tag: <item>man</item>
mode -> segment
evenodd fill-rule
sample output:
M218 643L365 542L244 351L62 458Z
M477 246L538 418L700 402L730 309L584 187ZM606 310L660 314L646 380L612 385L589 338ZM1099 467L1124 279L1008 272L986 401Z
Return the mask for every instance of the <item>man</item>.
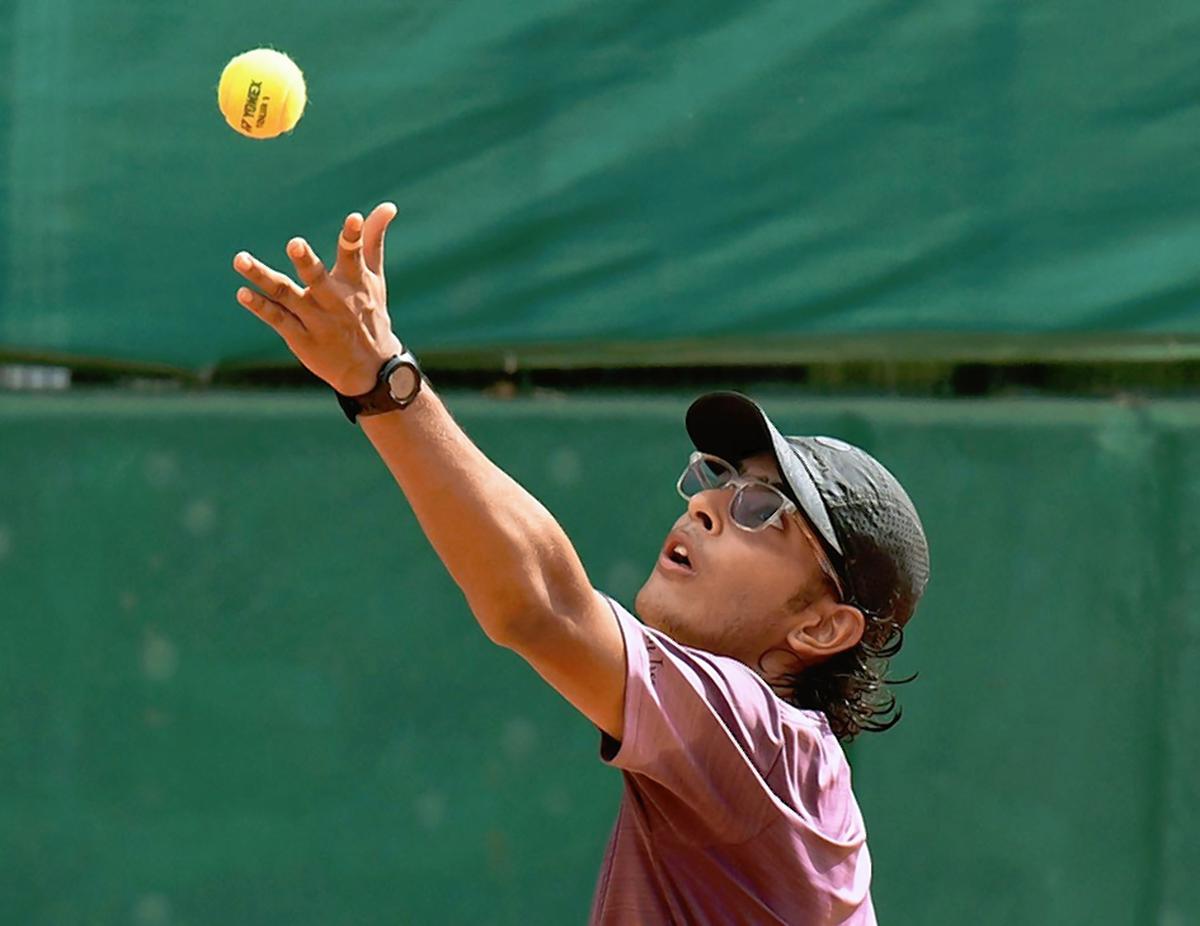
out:
M328 270L302 238L286 247L301 284L241 251L233 267L262 292L240 287L238 301L277 332L301 362L333 388L346 415L360 424L407 497L421 525L490 640L515 651L601 731L601 757L623 771L626 788L593 903L593 924L688 923L873 924L870 858L839 739L891 725L879 722L880 664L895 652L928 576L928 554L919 519L902 487L878 463L857 448L826 438L783 438L758 406L733 392L704 396L690 407L686 424L696 448L677 484L687 503L634 605L644 624L594 589L567 536L546 510L469 442L391 329L384 276L384 237L397 209L383 203L365 218L354 212L343 223L335 266Z

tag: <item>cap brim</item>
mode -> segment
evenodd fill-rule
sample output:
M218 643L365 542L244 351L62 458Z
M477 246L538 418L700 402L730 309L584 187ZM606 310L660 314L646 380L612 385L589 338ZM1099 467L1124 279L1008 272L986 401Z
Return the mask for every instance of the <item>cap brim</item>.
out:
M748 397L736 392L713 392L700 397L693 402L686 413L686 428L697 450L715 455L735 465L750 456L767 451L771 452L783 477L804 514L830 548L841 556L843 551L817 487L799 455L795 452L758 404Z

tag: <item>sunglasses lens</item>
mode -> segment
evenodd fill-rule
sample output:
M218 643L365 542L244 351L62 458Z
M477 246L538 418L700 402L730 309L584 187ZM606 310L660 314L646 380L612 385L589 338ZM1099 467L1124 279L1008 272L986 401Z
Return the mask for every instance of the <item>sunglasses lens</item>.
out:
M688 497L703 491L719 488L727 483L735 474L733 470L722 461L710 458L702 458L689 464L684 473L680 483L680 490Z
M784 504L783 498L775 491L765 486L747 485L737 492L731 504L730 513L731 517L742 526L752 530L760 529L777 514Z

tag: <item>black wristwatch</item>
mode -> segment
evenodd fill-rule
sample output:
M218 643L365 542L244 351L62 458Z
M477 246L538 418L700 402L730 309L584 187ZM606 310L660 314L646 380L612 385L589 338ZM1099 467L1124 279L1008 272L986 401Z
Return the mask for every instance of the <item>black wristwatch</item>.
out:
M381 414L408 407L417 398L424 377L415 357L406 347L402 353L391 358L379 370L375 387L369 392L351 397L336 392L338 401L350 422L355 424L357 417Z

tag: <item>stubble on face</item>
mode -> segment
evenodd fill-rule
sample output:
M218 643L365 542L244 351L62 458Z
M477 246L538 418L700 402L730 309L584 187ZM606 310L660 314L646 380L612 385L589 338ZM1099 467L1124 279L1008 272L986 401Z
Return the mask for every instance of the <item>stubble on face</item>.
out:
M699 646L700 642L689 632L689 627L695 620L695 614L682 614L677 604L672 602L666 592L659 584L661 580L652 573L637 594L634 604L635 612L645 624L665 634L682 645Z
M652 574L635 598L634 611L645 624L665 634L678 643L748 662L754 661L752 638L760 636L768 625L774 625L787 609L780 609L779 615L762 613L762 603L732 584L726 584L720 596L700 594L681 601L679 594L671 595L657 583L663 581Z
M662 596L655 587L655 577L653 573L642 586L635 597L634 606L635 613L645 624L674 638L682 626L668 605L662 600Z

